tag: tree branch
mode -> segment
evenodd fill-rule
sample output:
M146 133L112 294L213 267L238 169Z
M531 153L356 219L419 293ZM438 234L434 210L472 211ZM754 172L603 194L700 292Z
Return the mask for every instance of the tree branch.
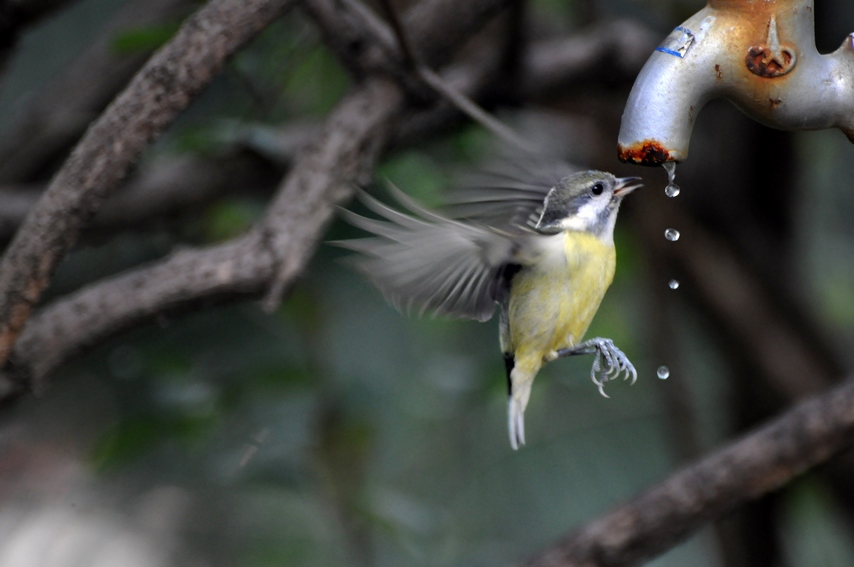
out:
M279 268L265 300L265 307L269 310L278 305L287 287L310 256L326 225L333 215L333 205L352 194L352 183L364 182L372 167L360 168L368 163L350 163L345 159L334 163L335 168L330 170L325 156L319 151L310 154L311 159L300 159L269 208L263 223L272 247L279 255ZM424 59L441 63L447 61L455 48L463 43L511 0L468 0L463 10L458 2L449 0L433 0L418 4L408 16L413 44ZM374 136L365 141L360 153L371 155L372 161L384 149L397 125L376 126ZM308 208L301 197L306 184L326 184L329 197L321 208ZM388 105L386 119L390 119L402 112L408 102L404 97L403 87L397 84L394 106ZM374 31L380 27L371 25L355 34L369 45L381 47L379 37L389 37L387 32L375 37ZM307 216L313 220L312 229L302 232L294 230L294 219L302 219ZM305 244L296 248L301 254L291 255L284 253L294 241ZM434 37L435 31L428 27L439 24L443 31L440 37ZM330 141L332 146L344 143L349 133L343 132L345 137ZM351 2L338 2L338 9L343 14ZM322 20L321 25L328 23L336 29L340 28L334 20ZM361 110L370 115L376 111L367 107ZM391 92L387 92L382 96L392 98ZM389 62L388 67L397 65Z
M121 190L107 199L91 222L94 229L107 231L142 225L157 217L191 210L227 192L234 179L250 177L266 188L272 171L261 171L238 158L219 156L215 159L185 158L169 162L148 164ZM599 25L574 37L533 43L528 49L521 72L524 77L526 96L534 100L546 98L557 89L569 89L596 81L605 71L611 80L630 81L645 61L632 55L654 45L656 39L648 30L631 22L617 21ZM301 148L321 130L321 123L290 124L277 128L250 124L224 152L230 155L245 148L275 163L283 174ZM461 119L460 112L447 101L441 100L430 110L408 115L395 131L392 146L399 149L447 131ZM493 100L500 95L501 85L491 80L494 66L488 54L449 67L442 81L472 98ZM0 242L10 239L39 197L43 187L28 185L0 187ZM628 44L626 38L636 38L645 48L636 43ZM540 91L529 86L537 85Z
M273 254L275 273L283 285L293 280L311 255L337 202L349 195L354 181L364 180L371 170L380 151L397 126L397 118L407 105L403 90L396 84L383 79L368 80L342 101L331 115L320 137L300 154L292 171L258 230L232 244L186 252L161 264L132 271L125 275L87 288L43 311L27 325L1 388L9 396L42 384L42 378L66 357L119 331L149 319L154 314L184 309L201 301L248 293L271 281L268 258ZM207 279L221 270L230 271L228 253L257 259L256 274L250 281L242 279L231 283L236 289L228 294L228 283L194 278L189 283L185 279L186 271L180 266L191 266L194 273L203 273ZM127 300L137 295L139 282L157 283L156 292L137 301ZM103 304L110 298L118 298L123 305ZM52 343L51 356L44 356L43 347ZM75 317L84 317L78 328ZM454 18L453 9L445 17Z
M39 390L45 385L42 378L73 354L120 332L156 317L186 311L198 306L260 295L272 275L275 264L259 232L253 231L244 236L224 244L201 249L188 249L176 252L164 260L83 289L45 309L32 318L16 345L6 379L0 385L0 391L8 396L21 393L28 387ZM131 293L134 301L128 301Z
M356 0L338 0L338 6L329 0L314 0L306 3L306 7L319 23L345 65L360 72L367 65L379 71L393 75L406 89L418 99L426 101L436 98L424 89L425 85L449 102L459 110L507 143L524 149L528 147L516 132L488 113L470 98L450 84L430 68L422 63L417 50L411 41L393 3L389 0L381 0L381 4L391 24L390 29L366 7ZM356 29L362 34L367 33L372 44L381 48L384 58L369 50L353 52L349 47L358 36L354 31L352 23L357 23ZM390 33L395 38L393 43L389 37ZM343 7L345 17L341 17Z
M279 248L272 247L270 228L264 224L244 236L227 243L202 249L184 250L162 261L87 287L42 310L28 323L17 344L0 385L0 398L8 398L31 389L42 389L46 375L70 356L113 335L157 316L184 311L200 304L259 296L276 274L283 269L280 258L287 258L288 275L293 278L310 255L323 229L323 216L331 215L333 203L351 189L346 176L369 171L376 157L374 141L388 135L383 130L392 130L403 101L402 90L395 84L383 80L367 81L342 101L331 115L318 140L301 154L284 190L296 192L290 219L277 219L293 237L278 236Z
M382 79L369 79L346 97L332 114L319 140L302 152L267 217L257 229L231 242L203 249L181 251L163 261L96 284L60 300L32 317L15 348L10 371L0 385L0 396L22 391L32 379L38 384L57 365L76 352L159 315L181 311L204 303L260 296L275 277L284 290L302 270L332 212L333 203L349 195L349 182L366 176L391 135L402 112L410 109L401 87ZM763 429L687 469L559 543L528 565L623 565L633 563L659 553L713 517L717 517L742 502L780 486L794 476L847 446L852 433L854 386L848 383L828 394L799 406Z
M150 321L152 313L166 314L186 310L209 298L211 284L194 278L195 291L190 290L182 269L176 269L173 257L94 284L76 294L61 298L42 310L28 323L14 352L13 363L6 376L15 378L14 383L7 380L6 390L19 393L26 390L30 381L37 387L43 386L47 377L57 366L85 348L106 340L123 331ZM221 160L215 163L181 160L168 166L154 164L155 171L142 174L123 191L110 198L93 221L93 227L116 228L145 222L147 215L161 214L165 207L177 207L195 194L215 195L218 188L234 176L246 178L240 165ZM291 154L292 148L304 146L296 143L290 129L282 129L276 162L311 162L337 179L367 171L376 156L368 156L366 151L385 127L359 119L363 106L374 112L389 107L393 99L380 88L373 94L363 86L341 102L313 143L307 144L298 158ZM340 197L325 186L329 181L307 175L308 166L302 165L303 173L294 172L301 181L292 183L292 199L308 211L305 216L294 208L280 223L299 237L282 239L279 255L293 254L289 261L294 274L299 272L321 234L321 225L332 211L332 199ZM408 118L403 139L399 135L400 128L390 117L381 121L393 130L396 144L406 144L445 129L457 110L441 103L438 108ZM491 69L478 60L456 66L450 70L451 80L472 95L483 88ZM266 251L249 252L244 245L216 246L211 249L186 250L181 253L184 262L200 266L218 266L227 261L218 251L222 248L246 256L265 256ZM185 294L179 299L165 292L143 297L138 295L136 281L156 281L160 290L183 289ZM552 64L539 68L581 77L571 66L562 66L552 54L556 44L550 43L542 47L544 55ZM218 301L234 301L256 296L242 291L231 293L217 288ZM100 295L123 298L121 310L100 303ZM0 210L11 209L19 199L0 193ZM258 285L270 276L264 260L258 274ZM139 206L155 193L161 205ZM298 126L299 138L316 129ZM597 67L573 57L572 61L587 68ZM350 190L346 182L339 182L336 190ZM45 357L46 347L39 349L38 344L50 345L50 356ZM94 326L86 313L98 313ZM340 160L351 160L346 168L335 164ZM317 155L325 151L332 152L322 159ZM187 178L195 187L187 188ZM240 290L247 289L241 279ZM586 50L597 57L595 50Z
M694 532L706 523L723 516L741 504L778 488L796 476L854 444L854 378L822 395L801 403L761 428L692 465L685 468L558 542L524 564L525 567L616 566L636 565L665 551Z
M183 24L178 34L148 62L127 88L92 126L53 180L45 194L24 223L0 263L0 363L6 361L17 337L46 286L56 266L75 242L81 229L97 210L106 196L125 175L144 149L167 127L224 65L227 59L280 15L292 3L288 0L213 0Z

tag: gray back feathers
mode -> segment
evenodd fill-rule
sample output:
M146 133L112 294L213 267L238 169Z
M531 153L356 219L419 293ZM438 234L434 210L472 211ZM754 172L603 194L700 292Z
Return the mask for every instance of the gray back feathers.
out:
M495 174L488 178L483 176L475 187L452 194L448 205L439 212L427 209L393 187L388 190L405 212L390 207L362 192L359 199L380 219L370 219L342 209L343 219L373 236L366 238L335 242L339 246L358 252L349 262L379 288L387 299L398 309L485 321L491 318L496 303L505 299L510 277L529 258L537 240L543 237L533 231L530 219L539 216L546 195L561 177L535 182L522 182L508 174ZM566 167L564 175L572 170Z

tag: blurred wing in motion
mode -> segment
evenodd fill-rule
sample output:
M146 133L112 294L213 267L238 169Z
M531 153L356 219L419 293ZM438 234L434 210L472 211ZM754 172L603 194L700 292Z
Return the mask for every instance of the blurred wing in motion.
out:
M529 226L531 220L539 218L547 194L561 179L578 171L579 168L554 159L539 159L532 157L523 163L518 160L508 160L466 178L461 185L467 188L450 193L448 204L441 211L449 217L456 219L468 219L501 229L510 229L514 227Z
M362 253L352 259L355 267L372 281L396 308L407 311L415 309L421 314L429 310L437 314L485 321L491 318L497 301L502 301L520 253L536 235L523 229L504 231L477 223L461 222L445 217L423 207L398 190L390 188L396 199L411 215L389 207L364 193L360 195L365 205L385 220L370 219L345 210L341 212L349 223L375 235L368 238L335 242L335 244Z

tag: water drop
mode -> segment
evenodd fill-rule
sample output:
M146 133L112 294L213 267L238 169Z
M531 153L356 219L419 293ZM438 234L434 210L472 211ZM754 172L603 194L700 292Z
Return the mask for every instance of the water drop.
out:
M675 279L671 279L668 283L669 288L673 290L674 290L678 289L680 285L679 281Z
M666 162L661 166L666 170L668 177L668 184L665 189L665 193L667 196L672 198L678 196L682 189L674 182L676 174L675 172L676 166L676 162Z
M663 380L668 378L670 375L670 371L668 367L664 365L662 365L657 369L656 373L658 378Z
M674 161L669 161L662 164L662 168L663 167L667 173L669 182L673 182L675 180L675 176L676 162Z
M681 236L678 230L671 228L667 228L664 233L665 238L670 241L677 241Z

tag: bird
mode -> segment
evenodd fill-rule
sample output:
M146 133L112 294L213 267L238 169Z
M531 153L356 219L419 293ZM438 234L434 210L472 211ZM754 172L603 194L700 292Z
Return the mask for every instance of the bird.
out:
M590 170L526 181L500 176L496 181L461 191L441 209L428 209L389 183L389 191L400 207L391 207L362 191L359 199L380 218L369 218L341 208L343 219L371 235L333 243L356 253L349 262L377 286L387 300L399 310L486 321L499 311L499 341L505 364L508 387L508 434L513 451L525 444L524 416L535 378L544 363L572 355L595 354L590 377L605 398L604 384L622 375L634 384L638 373L628 358L609 338L582 340L615 274L616 256L613 235L618 211L625 196L642 186L638 177L619 178L608 172Z

